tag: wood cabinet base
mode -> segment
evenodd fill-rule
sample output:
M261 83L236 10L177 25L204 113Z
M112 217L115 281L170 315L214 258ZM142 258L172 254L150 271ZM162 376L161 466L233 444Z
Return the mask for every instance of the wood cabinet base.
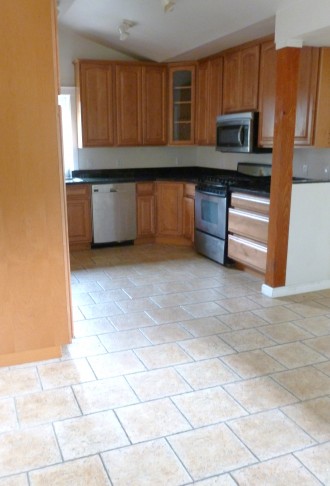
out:
M264 280L265 272L258 271L255 269L241 263L237 262L235 262L234 267L235 268L238 270L245 272L246 272L251 275Z
M141 237L137 238L134 242L135 245L146 244L164 244L180 246L188 246L192 247L194 243L190 240L182 236L156 236L154 237Z
M89 250L91 249L91 243L87 242L69 242L69 247L70 251L74 251Z
M193 245L192 241L186 238L179 236L156 236L155 241L155 243L161 244L165 244L181 246L193 246Z

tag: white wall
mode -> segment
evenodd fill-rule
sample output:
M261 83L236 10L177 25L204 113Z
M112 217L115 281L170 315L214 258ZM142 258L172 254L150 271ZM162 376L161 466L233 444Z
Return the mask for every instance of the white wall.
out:
M310 183L306 184L293 184L292 191L289 237L286 278L286 286L306 284L318 284L321 282L330 280L330 220L329 216L330 200L330 183Z
M330 220L329 216L330 200L330 182L293 184L291 202L289 235L285 286L273 288L265 284L262 285L262 292L266 295L272 297L278 297L326 289L330 288Z
M250 154L228 153L223 153L216 151L214 147L197 147L196 165L207 167L225 169L236 170L238 162L249 162L264 163L271 164L272 159L272 155L267 153L265 154Z
M59 42L59 63L61 86L64 87L71 87L75 85L73 60L77 59L93 59L116 60L132 60L132 58L112 49L103 46L87 39L65 28L59 28L58 36Z
M284 7L276 13L275 36L276 48L282 48L287 46L300 47L303 45L320 46L330 46L330 28L329 24L330 14L330 4L329 0L297 0L297 1Z
M196 165L196 147L191 147L118 147L114 148L87 148L78 150L79 158L79 169L103 169L126 168L160 167L183 166L192 166Z
M303 148L295 149L294 154L294 158L293 167L294 175L298 177L306 177L311 179L315 179L330 180L330 149L323 149Z

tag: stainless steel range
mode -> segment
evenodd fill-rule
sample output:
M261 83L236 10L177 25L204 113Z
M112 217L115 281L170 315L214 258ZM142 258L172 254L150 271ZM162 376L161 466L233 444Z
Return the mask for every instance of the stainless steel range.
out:
M228 212L231 188L243 188L256 189L268 191L270 186L271 165L266 164L238 163L237 172L232 172L224 173L214 176L205 179L196 186L195 201L195 248L198 252L219 263L226 264L230 262L227 254Z

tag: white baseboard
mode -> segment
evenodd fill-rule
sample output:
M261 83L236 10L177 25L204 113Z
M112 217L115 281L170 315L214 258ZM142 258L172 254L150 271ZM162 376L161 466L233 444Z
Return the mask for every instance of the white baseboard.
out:
M330 288L330 280L326 280L326 281L311 283L292 285L285 286L273 288L265 284L262 285L261 290L263 294L269 297L274 298L287 296L318 291L328 289Z

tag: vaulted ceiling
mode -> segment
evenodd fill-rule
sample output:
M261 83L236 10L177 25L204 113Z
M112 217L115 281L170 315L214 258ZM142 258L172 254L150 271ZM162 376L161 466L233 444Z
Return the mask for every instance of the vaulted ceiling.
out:
M164 13L162 0L59 0L59 26L69 29L99 43L138 58L156 61L191 60L204 57L241 43L273 33L275 29L275 15L278 10L298 1L296 0L175 0L173 10ZM129 36L123 42L119 38L118 28L124 19L131 21L134 25L129 30Z

